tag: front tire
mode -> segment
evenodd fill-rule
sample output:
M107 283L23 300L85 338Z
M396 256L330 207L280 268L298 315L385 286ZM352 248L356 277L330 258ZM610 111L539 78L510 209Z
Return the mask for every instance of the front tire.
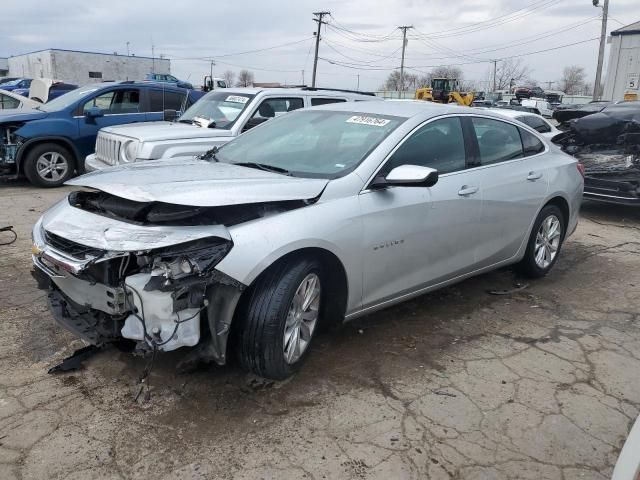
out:
M525 275L531 278L539 278L545 276L552 269L556 262L563 242L565 237L565 221L563 212L555 205L547 205L540 212L535 222L529 239L524 257L518 265L520 271Z
M34 147L27 153L24 165L24 173L28 180L33 184L40 187L56 187L61 185L73 175L75 166L74 158L71 152L66 148L54 143L45 143Z
M273 266L261 275L251 290L240 320L240 326L237 349L240 362L243 368L262 377L279 380L289 377L301 366L309 351L309 347L320 320L321 303L323 299L323 278L321 266L317 260L299 258L284 261Z

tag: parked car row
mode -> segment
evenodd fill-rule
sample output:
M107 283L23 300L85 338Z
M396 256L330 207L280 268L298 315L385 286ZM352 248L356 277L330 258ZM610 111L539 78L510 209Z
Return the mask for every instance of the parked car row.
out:
M34 185L46 187L59 186L76 173L83 174L85 157L94 151L98 131L103 127L120 124L160 120L164 118L165 110L185 111L205 93L199 91L183 89L174 85L125 81L127 82L93 84L77 89L32 109L5 110L0 113L0 175L16 178L23 175Z

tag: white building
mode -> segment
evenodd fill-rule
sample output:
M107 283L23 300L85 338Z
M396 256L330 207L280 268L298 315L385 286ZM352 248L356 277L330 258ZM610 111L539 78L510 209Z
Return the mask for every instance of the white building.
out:
M0 58L0 77L8 76L9 69L8 64L8 59L6 58Z
M50 78L78 85L82 85L110 80L143 80L147 74L152 72L166 74L170 73L170 63L168 59L88 52L57 49L47 49L14 56L8 57L9 76L33 78Z
M611 32L610 43L610 53L603 95L604 100L618 101L626 99L631 100L640 100L639 84L640 80L640 21L634 23Z

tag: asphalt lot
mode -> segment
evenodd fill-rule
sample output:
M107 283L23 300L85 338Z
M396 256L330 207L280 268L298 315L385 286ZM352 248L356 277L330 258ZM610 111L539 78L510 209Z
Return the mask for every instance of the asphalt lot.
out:
M505 295L489 295L488 290L512 288L514 279L511 270L496 271L370 316L318 338L308 362L297 376L285 383L266 383L242 373L236 366L215 367L182 376L173 369L181 355L177 352L159 357L151 376L151 401L133 402L137 378L147 361L115 350L103 351L91 359L83 371L55 376L46 370L82 345L53 321L30 273L30 227L42 212L70 189L41 190L22 183L0 184L0 225L15 225L19 241L0 250L0 479L15 479L343 479L608 479L622 444L640 409L640 210L585 204L577 233L566 242L559 262L548 278L530 283L528 288Z

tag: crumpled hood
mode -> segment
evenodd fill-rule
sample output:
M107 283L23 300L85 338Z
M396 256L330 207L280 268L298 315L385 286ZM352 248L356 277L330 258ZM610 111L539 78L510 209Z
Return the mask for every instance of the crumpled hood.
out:
M311 199L320 196L329 180L292 177L237 165L201 160L191 157L180 157L171 160L145 161L96 171L71 180L65 184L93 188L123 198L140 202L159 202L195 206L217 206Z
M22 108L20 109L10 109L0 110L0 123L9 122L18 122L36 120L46 117L49 114L46 112L33 109Z
M231 132L228 130L209 128L205 128L194 125L184 123L160 121L150 122L135 123L103 128L102 131L109 134L121 135L136 139L145 142L176 140L188 138L208 138L224 136L230 136Z

